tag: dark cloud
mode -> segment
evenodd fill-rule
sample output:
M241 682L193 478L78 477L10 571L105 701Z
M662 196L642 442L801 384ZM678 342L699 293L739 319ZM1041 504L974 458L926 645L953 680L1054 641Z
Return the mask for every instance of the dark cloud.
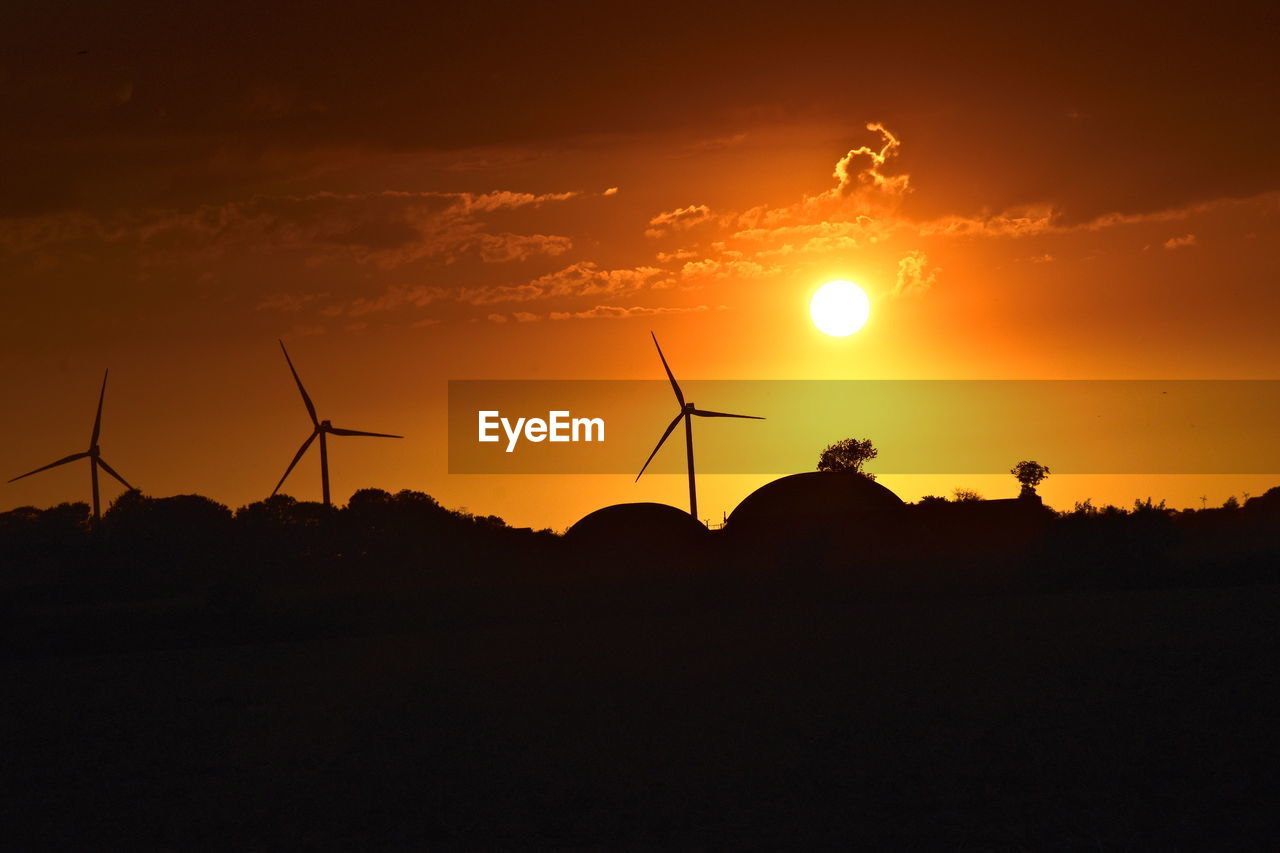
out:
M569 200L575 193L532 194L515 192L453 193L387 191L361 194L318 193L306 196L256 197L252 199L179 211L149 210L99 217L78 213L56 214L0 221L0 250L13 255L50 254L75 244L96 243L126 245L145 264L209 262L231 251L257 253L301 251L313 262L335 255L387 269L431 257L451 261L471 256L492 264L562 254L571 247L570 239L561 235L512 233L493 229L487 220L496 213Z
M1274 156L1277 11L1266 4L1166 4L1156 16L1147 7L1088 3L1057 7L928 3L861 7L852 26L845 3L802 3L781 8L724 3L619 5L581 2L537 4L312 3L285 11L264 4L226 0L155 6L149 3L15 3L8 12L0 61L0 111L4 116L0 216L75 207L179 206L234 197L367 152L444 150L503 144L541 144L588 134L686 130L692 140L735 136L744 119L879 117L916 145L903 170L940 191L910 200L922 216L1052 202L1064 220L1083 221L1108 212L1159 209L1226 195L1246 195L1280 186L1280 166Z

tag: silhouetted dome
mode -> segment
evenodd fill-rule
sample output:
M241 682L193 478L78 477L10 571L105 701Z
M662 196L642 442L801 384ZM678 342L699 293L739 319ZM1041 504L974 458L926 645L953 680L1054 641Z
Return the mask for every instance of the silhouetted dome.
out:
M696 541L708 533L706 528L686 512L668 505L649 502L640 502L608 506L590 513L572 526L566 533L566 538L573 543L594 546L614 546L629 549L659 548L673 544L686 544Z
M813 528L832 529L868 521L888 513L900 513L905 505L903 501L889 489L860 474L844 472L821 472L815 471L787 476L766 484L745 498L729 516L727 526L730 531L763 534Z

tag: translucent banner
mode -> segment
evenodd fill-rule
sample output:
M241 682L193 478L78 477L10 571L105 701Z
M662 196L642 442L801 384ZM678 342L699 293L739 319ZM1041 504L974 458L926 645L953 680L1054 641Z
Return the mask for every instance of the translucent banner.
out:
M637 474L667 429L672 429L647 471L668 474L686 471L689 438L699 474L781 474L814 469L822 448L843 438L870 438L880 453L866 470L886 474L1004 474L1018 460L1035 459L1059 474L1272 474L1280 471L1280 381L1073 381L834 380L830 381L687 380L679 386L687 405L682 408L671 385L664 381L465 381L449 382L449 471L455 474ZM722 414L756 416L764 420L726 417Z

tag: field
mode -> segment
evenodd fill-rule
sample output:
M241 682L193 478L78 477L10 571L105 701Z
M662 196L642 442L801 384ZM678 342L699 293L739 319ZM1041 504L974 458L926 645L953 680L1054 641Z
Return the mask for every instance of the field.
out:
M128 640L122 613L98 618L121 624L121 641L37 654L12 643L3 666L4 832L10 848L161 848L712 849L850 847L975 850L1273 849L1278 834L1280 654L1280 586L875 600L821 595L719 595L700 588L685 596L590 592L571 586L484 610L459 602L366 611L327 631L147 650Z

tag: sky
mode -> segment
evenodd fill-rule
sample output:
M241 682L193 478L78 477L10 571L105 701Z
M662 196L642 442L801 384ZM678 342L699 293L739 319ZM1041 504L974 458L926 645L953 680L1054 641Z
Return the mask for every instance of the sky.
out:
M0 469L18 474L85 446L103 369L111 368L101 449L112 466L149 494L204 493L234 507L266 496L311 428L275 341L282 337L323 416L341 426L406 435L405 440L334 439L329 462L337 499L365 486L422 489L449 505L531 526L563 528L599 505L639 499L683 505L686 485L680 476L449 475L445 443L448 379L661 379L649 332L655 331L678 374L689 379L1279 379L1280 172L1274 6L1253 5L988 4L633 4L312 4L296 10L233 2L180 4L19 2L7 5L0 50L0 393ZM1183 507L1280 484L1280 472L1247 476L1054 476L1039 491L1055 506L1162 496ZM848 339L821 335L806 315L810 294L830 279L857 281L872 299L871 322ZM87 471L73 465L2 487L0 508L87 498ZM1009 476L886 475L881 480L908 500L965 486L993 498L1017 494ZM699 481L702 515L716 520L768 476L708 476ZM301 499L319 498L318 459L309 456L284 488ZM862 434L856 421L832 425L831 439ZM655 441L669 415L655 412Z

